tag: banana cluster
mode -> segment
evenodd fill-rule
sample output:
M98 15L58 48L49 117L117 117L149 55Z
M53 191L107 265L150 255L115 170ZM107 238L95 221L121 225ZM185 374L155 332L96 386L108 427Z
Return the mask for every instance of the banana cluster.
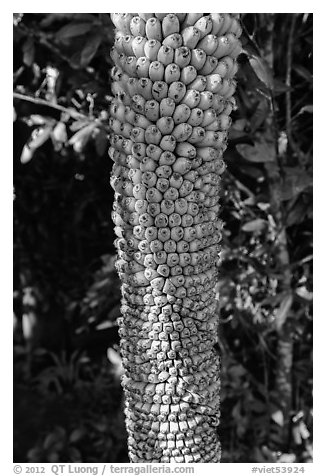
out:
M117 31L111 55L115 65L111 71L113 99L110 108L111 146L108 153L114 162L111 177L115 198L112 216L115 226L118 257L116 265L122 284L122 316L119 320L122 360L125 371L122 382L126 398L125 410L130 461L135 462L220 462L220 445L216 429L219 422L219 358L214 349L217 337L216 295L214 290L217 279L222 223L218 216L219 204L220 176L225 167L222 157L226 147L231 112L235 108L234 93L236 85L234 78L237 68L236 59L241 50L241 29L237 15L228 14L172 13L128 13L110 15Z

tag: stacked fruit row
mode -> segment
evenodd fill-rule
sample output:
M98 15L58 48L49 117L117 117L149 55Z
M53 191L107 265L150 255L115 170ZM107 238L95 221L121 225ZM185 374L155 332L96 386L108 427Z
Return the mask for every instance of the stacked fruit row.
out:
M219 462L220 446L216 431L219 420L219 359L214 350L217 334L216 300L214 288L216 284L222 224L218 217L220 176L225 167L222 158L231 121L229 116L234 108L235 74L237 70L236 56L241 52L240 36L241 30L237 16L230 14L110 14L117 31L112 56L115 65L112 70L112 91L114 95L110 109L111 143L109 154L114 162L111 179L115 194L113 217L118 254L117 269L122 282L122 316L119 320L122 359L125 371L123 382L125 393L129 454L132 462Z

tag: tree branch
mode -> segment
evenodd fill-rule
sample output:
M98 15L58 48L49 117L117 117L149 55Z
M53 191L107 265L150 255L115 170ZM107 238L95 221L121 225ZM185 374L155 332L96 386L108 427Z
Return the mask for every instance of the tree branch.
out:
M20 93L14 92L13 95L14 98L33 103L39 105L49 107L56 110L61 111L61 112L66 114L75 119L85 119L89 120L89 118L85 115L74 110L75 109L70 109L60 105L51 103L46 100L25 95Z

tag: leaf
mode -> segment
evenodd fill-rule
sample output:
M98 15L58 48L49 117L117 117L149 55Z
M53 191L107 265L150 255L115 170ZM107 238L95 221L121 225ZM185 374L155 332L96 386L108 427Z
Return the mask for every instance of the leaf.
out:
M301 65L294 65L293 68L294 71L300 76L307 81L307 82L312 83L313 77L311 73L308 69Z
M269 113L269 107L267 102L265 98L261 98L253 115L251 116L250 121L250 125L251 131L255 132L263 123L267 117Z
M291 294L287 294L283 299L276 313L275 320L275 325L277 330L280 331L287 318L288 314L289 311L292 305L293 299L293 295Z
M55 451L62 448L64 444L64 440L66 437L66 433L63 427L56 427L53 432L47 435L43 443L43 447L46 451L50 449Z
M242 230L248 232L253 232L262 231L267 225L268 224L267 221L259 218L248 222L241 227Z
M69 457L71 462L77 463L81 463L82 461L82 459L80 451L76 448L72 447L73 448L69 448Z
M43 457L44 459L43 453L41 448L36 447L31 449L30 449L27 454L27 456L28 462L37 463L39 463L44 460Z
M237 144L236 147L237 151L247 160L251 162L275 162L275 150L273 144L266 142L262 137L261 142L256 142L253 146L246 144Z
M282 184L281 191L281 200L285 201L293 198L298 195L302 192L309 187L313 185L313 179L303 168L299 167L284 167L285 177Z
M80 60L80 64L82 67L86 67L88 65L95 55L102 40L102 36L98 34L96 34L91 37L87 42L82 51Z
M243 131L244 129L247 125L247 119L243 118L237 120L232 123L232 129L239 131Z
M249 62L256 75L259 79L259 80L263 82L268 89L272 89L273 87L273 81L272 74L265 60L262 58L256 55L248 54L248 56Z
M23 45L22 49L23 53L23 61L28 67L32 66L33 62L34 62L35 50L35 46L33 38L32 39L31 37L27 39Z
M93 26L93 24L89 22L85 23L79 23L71 22L63 27L56 33L56 37L59 41L63 41L74 37L83 35L88 32L90 31L90 30Z
M294 204L289 211L286 216L286 227L290 227L294 225L297 225L301 223L306 219L306 215L309 208L300 197L298 201Z
M93 21L95 18L93 15L84 13L79 14L75 13L55 13L51 14L47 14L47 16L41 21L40 26L42 27L46 27L57 21L61 21L64 19L70 19L76 21L84 21L89 20Z
M86 432L84 428L78 428L73 431L72 432L69 437L69 442L71 443L75 443L79 441L85 436Z

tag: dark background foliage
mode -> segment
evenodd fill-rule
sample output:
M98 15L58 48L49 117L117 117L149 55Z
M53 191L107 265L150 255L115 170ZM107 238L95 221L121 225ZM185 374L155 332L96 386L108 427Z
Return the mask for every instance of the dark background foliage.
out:
M113 28L108 14L14 14L14 401L14 462L127 462L122 395L119 380L121 372L116 321L119 314L119 283L114 267L115 256L113 226L110 215L113 197L109 182L111 164L107 154L108 112L110 97L110 50L113 40ZM220 300L220 325L219 342L223 363L220 431L224 462L312 462L312 19L312 14L242 14L243 31L243 52L239 58L237 109L233 114L221 202L221 216L225 222L222 259L218 293Z

